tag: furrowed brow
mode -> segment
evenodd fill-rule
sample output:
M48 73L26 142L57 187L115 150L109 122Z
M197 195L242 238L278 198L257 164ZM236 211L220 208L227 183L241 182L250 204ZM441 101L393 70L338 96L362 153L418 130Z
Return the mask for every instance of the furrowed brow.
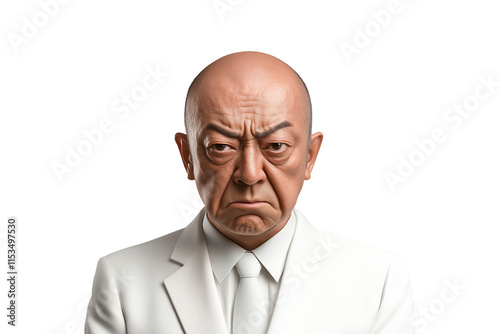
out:
M283 121L270 129L263 132L256 133L254 137L260 138L268 136L277 131L283 128L292 126L292 124L291 123L287 121ZM241 136L240 134L232 132L216 125L211 123L207 125L206 130L212 130L220 133L228 137L233 138L240 138Z
M268 136L277 131L283 128L292 126L292 124L291 123L287 121L284 121L282 122L268 130L263 132L257 133L254 135L258 138L260 138Z
M207 125L206 129L209 130L213 130L218 132L228 137L234 138L238 138L242 136L240 134L229 131L214 124L211 123Z

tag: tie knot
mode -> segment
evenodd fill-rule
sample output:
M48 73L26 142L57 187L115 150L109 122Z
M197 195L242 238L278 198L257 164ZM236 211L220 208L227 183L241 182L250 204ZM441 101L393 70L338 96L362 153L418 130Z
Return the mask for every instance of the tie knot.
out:
M261 265L253 253L249 252L245 252L239 260L236 265L240 278L257 278L259 274L261 269Z

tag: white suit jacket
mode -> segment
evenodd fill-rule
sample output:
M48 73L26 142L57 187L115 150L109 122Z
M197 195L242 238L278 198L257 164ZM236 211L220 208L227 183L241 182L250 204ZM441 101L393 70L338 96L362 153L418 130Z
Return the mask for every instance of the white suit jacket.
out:
M315 229L299 211L295 210L297 221L295 233L291 243L280 285L277 302L270 322L268 334L319 334L323 333L340 334L414 334L411 320L413 305L407 269L389 252L350 241ZM228 334L218 296L202 229L204 209L186 228L145 243L125 249L101 258L98 263L85 326L85 334L181 334Z

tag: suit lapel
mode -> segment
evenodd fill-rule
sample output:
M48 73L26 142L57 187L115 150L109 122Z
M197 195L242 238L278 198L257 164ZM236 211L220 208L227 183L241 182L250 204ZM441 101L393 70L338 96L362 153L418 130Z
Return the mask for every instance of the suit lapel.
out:
M194 333L209 333L224 334L228 332L218 297L201 224L205 213L203 209L194 220L185 229L180 236L170 258L183 266L170 275L164 280L164 284L185 332L189 334Z
M300 326L318 317L326 298L319 287L328 282L322 282L323 276L321 274L323 261L332 256L339 245L327 234L322 233L313 227L298 210L294 210L297 217L297 225L288 254L275 307L268 331L269 334L315 332L309 325L306 329Z

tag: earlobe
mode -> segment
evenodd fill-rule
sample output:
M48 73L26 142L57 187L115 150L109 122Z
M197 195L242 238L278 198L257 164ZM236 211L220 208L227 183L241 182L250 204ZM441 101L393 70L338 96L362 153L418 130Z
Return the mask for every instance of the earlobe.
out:
M187 135L182 133L176 133L175 136L175 140L179 150L184 166L185 169L188 175L187 175L189 180L194 180L194 172L191 157L189 146L188 142Z
M322 143L323 138L323 134L321 132L317 132L311 136L311 141L309 146L308 155L307 166L306 164L305 180L309 180L311 178L311 174L316 160Z

